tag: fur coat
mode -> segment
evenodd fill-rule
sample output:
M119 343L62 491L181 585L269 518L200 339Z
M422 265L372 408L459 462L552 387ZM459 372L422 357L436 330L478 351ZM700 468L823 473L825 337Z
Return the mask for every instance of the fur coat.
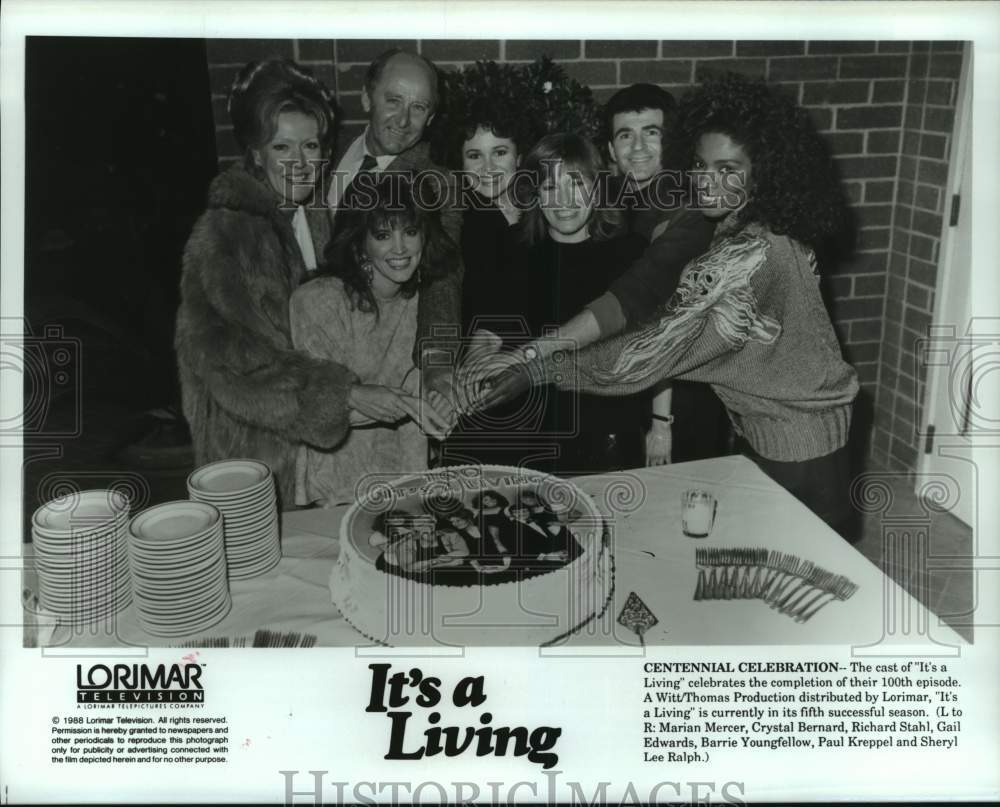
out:
M255 458L268 464L277 478L279 494L286 505L293 502L295 455L301 442L328 449L342 441L348 429L348 395L356 376L344 366L293 350L290 332L289 299L306 272L293 232L290 211L279 210L274 192L239 165L221 173L210 185L207 210L196 223L184 252L180 304L175 338L184 413L190 425L197 465L228 458ZM330 228L327 208L307 210L317 255L322 255Z

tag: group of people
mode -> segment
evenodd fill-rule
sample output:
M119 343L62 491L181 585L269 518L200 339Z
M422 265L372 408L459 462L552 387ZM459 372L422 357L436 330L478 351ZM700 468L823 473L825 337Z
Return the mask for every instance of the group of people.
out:
M500 583L544 573L575 559L581 550L568 525L574 513L557 514L548 509L534 491L525 488L513 502L496 490L483 490L467 508L460 501L448 500L436 503L433 513L390 512L378 517L377 527L368 540L371 546L382 549L375 566L388 572L412 579L432 579L444 585L467 585L480 579L487 583Z
M315 77L288 60L246 66L232 87L228 110L245 159L217 176L186 248L176 342L184 404L198 463L242 455L261 459L274 469L284 506L350 502L364 474L427 468L430 438L438 462L524 465L568 475L719 455L730 423L743 451L834 528L851 537L846 444L857 380L842 355L819 292L815 252L839 226L843 206L829 154L803 111L771 87L733 75L704 81L679 102L655 85L637 84L617 92L603 108L606 136L602 149L579 131L533 132L511 101L486 97L443 108L441 76L433 64L417 54L391 49L369 65L361 99L369 124L333 167L334 100Z

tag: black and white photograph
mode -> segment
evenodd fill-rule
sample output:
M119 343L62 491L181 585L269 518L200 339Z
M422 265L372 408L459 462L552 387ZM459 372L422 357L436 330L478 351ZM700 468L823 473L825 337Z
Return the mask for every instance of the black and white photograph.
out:
M9 4L3 18L3 536L4 542L2 756L4 801L522 802L983 801L997 798L997 578L995 355L1000 334L993 269L1000 3L821 3L418 3L156 4L43 2Z

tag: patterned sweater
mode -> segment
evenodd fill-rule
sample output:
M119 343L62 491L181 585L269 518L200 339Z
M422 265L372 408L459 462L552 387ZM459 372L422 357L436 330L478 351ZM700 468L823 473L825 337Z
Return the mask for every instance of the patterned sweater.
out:
M662 318L644 328L593 345L571 358L559 353L547 358L546 375L559 386L605 395L631 394L671 377L710 383L724 404L736 429L762 457L780 461L801 461L825 455L845 445L858 384L855 371L844 359L820 294L814 254L799 243L754 223L736 231L728 220L718 226L709 252L688 264Z

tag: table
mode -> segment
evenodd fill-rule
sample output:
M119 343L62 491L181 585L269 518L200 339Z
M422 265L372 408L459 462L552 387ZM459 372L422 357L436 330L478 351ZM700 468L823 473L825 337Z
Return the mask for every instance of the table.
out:
M637 636L615 622L629 594L634 592L659 621L643 636L646 644L697 645L863 645L876 652L900 646L931 645L943 652L966 642L928 613L926 609L749 460L736 456L575 479L577 485L591 495L611 525L616 567L614 596L604 615L560 645L575 653L584 647L613 651L641 645ZM194 638L165 640L143 633L130 606L115 617L113 624L78 628L58 627L45 644L55 647L192 646L209 637L252 637L258 629L315 635L319 646L341 647L370 644L342 619L331 601L327 578L338 556L338 526L345 508L290 511L282 514L282 560L273 570L255 579L231 582L233 609L223 621ZM790 553L858 583L859 588L847 602L833 601L805 623L797 623L758 600L693 600L697 577L695 550L701 547L757 547ZM720 504L711 536L701 539L686 538L681 531L681 493L692 486L713 491Z

